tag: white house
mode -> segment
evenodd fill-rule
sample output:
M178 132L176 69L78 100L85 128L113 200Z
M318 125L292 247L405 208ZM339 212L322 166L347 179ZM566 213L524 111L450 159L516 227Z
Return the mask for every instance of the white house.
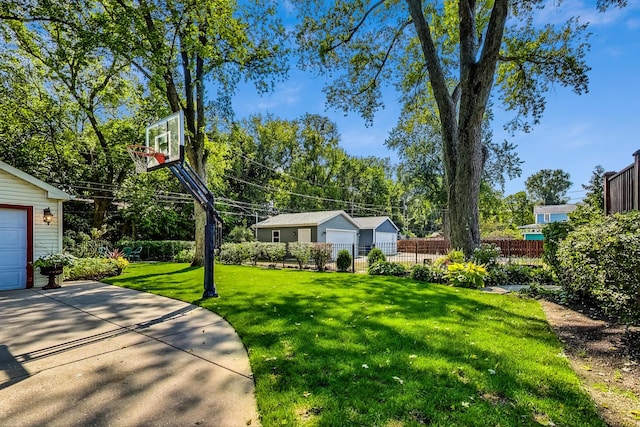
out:
M70 195L28 174L0 161L0 290L20 289L45 286L48 277L37 274L32 265L33 261L43 255L62 251L62 239L63 233L62 224L63 202L72 198ZM48 215L45 221L45 210Z

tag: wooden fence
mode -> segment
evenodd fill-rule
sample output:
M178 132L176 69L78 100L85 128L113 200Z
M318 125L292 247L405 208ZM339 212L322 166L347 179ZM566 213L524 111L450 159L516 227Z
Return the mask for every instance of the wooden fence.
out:
M604 194L605 214L607 215L619 212L625 212L633 210L640 210L640 149L633 154L635 162L619 172L607 172L604 176Z
M494 244L500 247L504 257L519 257L538 258L542 256L543 250L543 241L529 240L483 239L481 243L489 243ZM437 239L410 239L408 240L399 240L397 247L399 252L419 253L428 254L445 254L452 249L449 241Z

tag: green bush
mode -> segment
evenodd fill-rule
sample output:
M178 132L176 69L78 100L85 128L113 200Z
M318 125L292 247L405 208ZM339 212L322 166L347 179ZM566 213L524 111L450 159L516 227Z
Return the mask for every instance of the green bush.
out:
M378 261L368 267L368 273L371 275L398 276L404 276L406 273L406 268L401 264L393 262L383 261Z
M317 243L312 245L311 252L311 257L314 261L317 271L323 271L326 269L326 265L331 258L332 254L332 244L326 243Z
M475 248L473 253L471 257L471 261L479 265L484 265L487 270L492 269L498 265L498 259L501 255L501 248L495 244L487 243L482 243L481 245Z
M378 262L382 261L386 261L386 257L380 248L374 248L369 252L368 257L368 265L371 266Z
M420 281L432 283L445 283L445 272L441 269L433 266L425 265L414 265L410 272L410 277L415 280Z
M291 256L297 260L300 269L303 269L304 265L306 265L311 257L312 243L293 242L289 244L288 250Z
M286 254L286 243L262 243L262 254L273 264L279 261L283 260Z
M459 249L455 249L457 250L452 250L448 252L445 256L438 258L434 261L434 266L439 267L446 268L446 266L452 263L463 263L465 259L464 252Z
M192 263L194 259L195 255L195 251L193 250L184 249L177 253L174 257L173 261L179 263Z
M550 223L545 226L542 231L544 237L543 248L543 259L548 266L549 266L557 273L559 272L560 262L557 253L560 243L566 238L568 234L574 227L568 222L556 222L554 223Z
M487 272L485 268L472 262L467 263L452 263L447 266L447 270L446 277L449 283L453 286L471 288L479 288L484 287L484 277L486 276Z
M560 267L558 275L565 290L574 297L585 298L597 303L608 314L620 316L625 322L634 323L640 322L640 271L638 267L640 259L640 212L635 211L623 214L615 214L580 227L569 233L559 246L557 253Z
M231 243L241 243L254 241L254 232L250 229L243 226L236 226L229 232L226 240Z
M336 261L337 271L344 272L348 271L352 264L352 259L351 255L347 249L343 249L338 252Z
M219 259L221 263L228 264L232 264L241 265L245 261L249 261L249 249L246 244L236 243L224 243L221 247L219 255Z
M124 239L118 242L117 247L121 249L125 247L136 248L140 246L144 248L140 254L140 260L172 261L176 254L183 250L192 250L194 247L194 241L163 240L161 241L141 240L128 240Z
M99 280L108 277L117 276L128 266L128 262L123 258L77 258L75 263L71 266L65 268L63 274L64 280Z
M255 242L249 242L241 244L246 252L246 259L251 261L252 265L257 265L258 260L265 257L264 252L264 245L267 243L254 241Z

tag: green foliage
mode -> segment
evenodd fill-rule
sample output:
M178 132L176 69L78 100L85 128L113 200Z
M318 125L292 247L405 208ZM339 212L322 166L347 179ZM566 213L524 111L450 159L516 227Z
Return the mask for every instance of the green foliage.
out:
M311 257L315 263L317 271L324 271L328 262L331 258L332 254L332 245L327 243L314 243L311 249Z
M338 271L342 272L346 272L351 268L352 262L352 257L349 251L345 249L343 249L338 252L336 262L336 266Z
M250 248L248 245L240 243L225 243L221 245L219 256L220 262L226 264L234 264L239 265L246 261L250 260Z
M283 260L286 254L286 243L263 243L262 248L262 254L273 264L279 261Z
M587 191L581 203L578 204L576 209L568 214L571 223L575 226L583 225L602 219L604 215L604 168L598 164L595 168L588 184L582 185L583 189Z
M543 259L547 265L549 265L557 274L560 266L560 260L558 259L557 252L560 244L567 236L569 232L573 229L573 225L569 222L554 222L546 225L542 230L544 239L543 246Z
M311 257L312 244L303 242L293 242L288 244L288 249L291 256L297 260L300 269L303 269L304 265L306 265Z
M386 257L383 252L380 248L373 248L369 253L367 257L369 267L376 263L382 261L386 261Z
M64 280L100 280L107 277L118 276L129 264L125 258L78 258L72 266L65 268L63 274Z
M438 258L434 261L434 266L441 268L445 267L451 263L460 263L464 262L465 258L464 252L459 249L455 249L448 252L445 256Z
M414 265L410 271L410 277L415 280L424 282L435 283L445 283L445 271L442 269L434 266L428 265Z
M486 276L487 272L484 267L477 265L472 262L466 263L459 263L455 262L448 265L447 268L446 277L448 281L452 286L470 288L479 288L484 287L484 277Z
M179 251L174 257L173 261L177 263L192 263L194 259L195 253L194 249L184 249L180 251Z
M640 212L635 211L630 213L612 215L590 224L581 226L570 232L560 244L557 253L560 268L558 274L564 288L574 297L585 298L595 302L609 314L616 315L628 322L640 322L640 269L638 265L640 258Z
M529 194L533 200L544 205L557 205L567 203L568 199L566 197L567 190L571 187L570 175L560 169L551 170L549 169L543 169L527 178L525 185Z
M140 260L147 260L168 261L172 260L178 253L184 250L194 250L194 242L190 241L162 240L155 241L153 240L133 240L123 239L118 242L117 246L121 249L125 247L136 248L141 246L143 249L140 255Z
M248 258L254 266L257 265L258 260L265 257L264 252L264 247L266 243L262 242L255 241L253 242L248 242L242 245L246 251Z
M63 253L51 253L42 256L35 260L33 264L33 268L42 267L67 266L73 265L76 261L76 257L69 254Z
M249 242L254 241L254 232L250 229L240 225L234 227L229 233L227 237L228 242L234 243L238 243Z
M475 248L473 253L471 257L471 261L477 264L485 266L485 268L489 270L495 267L498 263L498 259L501 255L501 251L500 247L495 244L486 243L482 243L481 245Z
M382 260L376 262L368 267L368 274L371 275L396 276L402 276L406 275L407 271L404 265L394 262L390 262Z

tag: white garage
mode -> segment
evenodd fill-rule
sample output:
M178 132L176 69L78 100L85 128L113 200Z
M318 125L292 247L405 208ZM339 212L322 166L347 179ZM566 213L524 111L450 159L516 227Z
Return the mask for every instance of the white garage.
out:
M44 286L47 281L46 277L35 273L32 264L34 260L43 255L62 251L62 203L72 197L68 194L28 174L0 161L0 291ZM47 223L44 218L45 209L52 214Z
M379 248L386 255L397 255L397 236L399 229L388 216L380 216L378 217L365 217L353 218L358 223L360 230L360 236L359 240L362 254L367 254L373 248Z

